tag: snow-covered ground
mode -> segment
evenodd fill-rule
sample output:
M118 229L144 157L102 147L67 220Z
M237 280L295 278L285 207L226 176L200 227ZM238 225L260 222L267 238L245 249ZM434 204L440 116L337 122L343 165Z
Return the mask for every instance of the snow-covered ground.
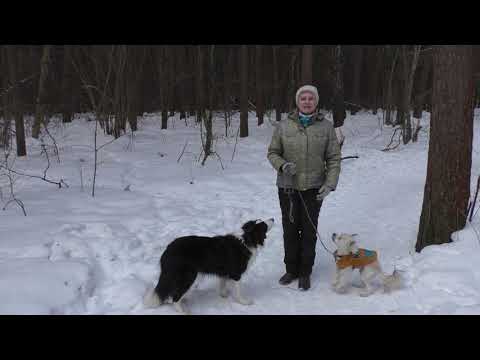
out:
M166 245L177 236L192 234L212 235L238 231L241 224L249 219L274 217L276 222L253 268L244 278L244 291L255 301L252 306L244 306L218 296L215 279L207 277L199 278L186 298L186 304L193 314L480 314L480 237L476 232L480 227L480 214L464 230L454 233L454 243L425 248L419 255L414 250L423 196L427 159L429 114L425 113L418 142L387 152L380 151L390 142L392 128L381 126L381 115L362 112L347 118L343 129L346 139L342 156L359 155L358 159L344 159L338 187L324 202L319 219L321 240L332 250L330 238L333 232L358 233L361 246L378 250L385 272L398 268L404 277L404 288L390 294L378 292L367 298L360 297L356 288L341 296L329 289L335 266L332 258L318 242L316 263L312 277L312 288L306 292L298 291L295 284L289 287L278 286L278 278L284 273L281 219L275 183L276 174L265 157L273 127L268 120L258 128L253 113L250 119L250 137L236 140L239 118L235 116L226 138L223 119L216 119L214 149L218 155L211 156L202 167L198 158L201 152L200 131L193 118L181 121L177 115L169 120L169 130L161 130L159 114L145 114L134 137L125 136L100 149L95 196L91 196L94 158L93 145L94 121L87 121L88 115L78 115L72 124L51 123L50 130L58 145L60 162L49 146L50 167L46 177L58 182L61 178L70 186L61 188L34 178L15 176L14 190L17 198L23 202L27 215L13 202L0 212L0 314L176 314L172 306L165 305L156 309L143 309L142 298L145 292L158 278L160 257ZM14 170L42 177L47 163L38 140L28 138L28 157L15 159ZM476 113L472 173L472 194L480 171L478 127L480 116ZM7 178L3 175L0 180L3 207L11 197ZM112 140L99 130L99 145Z

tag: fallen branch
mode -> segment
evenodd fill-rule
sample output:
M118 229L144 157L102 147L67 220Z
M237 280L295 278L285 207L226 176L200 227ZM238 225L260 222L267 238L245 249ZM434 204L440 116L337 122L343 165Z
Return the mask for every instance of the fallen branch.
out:
M238 140L239 130L240 132L240 126L237 131L235 142L234 149L232 155L231 162L233 162L234 157L235 153Z
M185 143L185 144L180 155L177 160L177 162L178 164L180 160L183 155L188 144L188 139Z
M58 185L59 188L61 188L63 183L67 188L68 186L62 179L58 182L53 181L40 176L35 175L31 175L18 172L9 168L5 166L0 164L0 168L3 168L8 171L18 175L34 178L37 178L47 182L50 183Z
M390 146L392 143L395 135L397 131L398 130L402 130L402 128L401 127L397 127L392 135L392 137L389 144L381 151L388 151L392 150L396 148L400 145L402 133L402 131L400 131L397 145L393 146L395 147L390 147Z

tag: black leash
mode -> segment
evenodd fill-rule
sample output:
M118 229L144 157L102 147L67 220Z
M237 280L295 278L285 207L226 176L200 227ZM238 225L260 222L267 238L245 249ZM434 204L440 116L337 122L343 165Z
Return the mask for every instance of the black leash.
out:
M296 190L292 188L288 188L284 190L286 191L285 192L288 196L290 201L289 218L290 222L292 223L294 222L293 213L293 201L292 196L295 191L297 191L300 198L302 202L309 221L312 226L314 229L324 249L333 256L336 261L336 254L328 249L323 242L319 233L311 218L306 204L300 191Z

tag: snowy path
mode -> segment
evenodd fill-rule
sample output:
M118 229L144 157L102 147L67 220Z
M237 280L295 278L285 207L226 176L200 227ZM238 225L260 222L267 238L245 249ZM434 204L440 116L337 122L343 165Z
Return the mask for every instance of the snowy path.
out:
M344 155L359 155L360 159L344 160L338 189L326 199L320 215L320 234L327 247L332 248L330 237L333 232L359 232L362 246L378 249L385 272L392 272L394 265L405 272L406 288L389 295L377 293L367 298L359 297L357 288L342 296L332 292L329 286L334 270L333 260L318 242L316 264L312 277L312 289L307 292L297 291L296 286L282 287L277 283L284 270L281 219L274 173L266 158L266 148L271 132L269 123L257 129L252 118L253 135L237 144L235 161L230 162L235 140L219 140L216 146L226 170L221 170L218 160L211 158L203 168L192 159L198 152L198 129L181 127L182 122L176 123L176 130L162 132L154 122L145 121L145 129L139 131L132 147L127 152L128 139L121 139L103 152L95 199L91 197L88 189L81 191L78 176L78 158L84 159L84 180L88 186L90 153L79 154L66 144L63 165L72 164L63 171L61 166L52 168L52 174L69 174L70 188L58 191L42 184L43 195L38 197L38 188L25 186L21 195L29 210L29 217L19 219L18 209L8 210L0 229L16 235L0 245L0 295L11 300L0 308L1 313L132 314L176 314L171 305L147 310L141 304L144 291L157 280L159 272L158 262L164 248L175 237L188 234L211 235L238 231L242 223L253 218L275 217L276 222L256 263L244 280L245 291L255 302L250 306L243 306L219 297L214 278L199 278L185 301L194 314L414 314L437 313L480 313L480 268L475 265L480 247L471 229L460 232L461 242L429 248L420 254L412 255L423 197L428 138L393 152L380 152L391 137L390 129L375 131L375 119L369 114L354 117L346 125L347 142L343 150ZM11 289L23 282L54 284L51 297L42 296L42 289ZM177 159L186 138L190 142L179 164ZM64 141L79 143L81 136L75 133ZM15 297L28 298L15 308ZM37 273L30 276L25 269L31 267ZM474 164L478 164L478 156L474 154ZM129 184L131 191L122 191Z

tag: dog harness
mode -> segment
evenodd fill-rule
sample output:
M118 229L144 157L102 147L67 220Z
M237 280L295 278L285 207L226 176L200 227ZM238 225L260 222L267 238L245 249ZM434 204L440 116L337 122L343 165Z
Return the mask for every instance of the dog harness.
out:
M358 253L354 254L344 255L340 256L335 253L336 265L338 269L344 269L349 267L356 268L361 268L374 262L377 260L377 252L375 251L364 249L359 249Z

